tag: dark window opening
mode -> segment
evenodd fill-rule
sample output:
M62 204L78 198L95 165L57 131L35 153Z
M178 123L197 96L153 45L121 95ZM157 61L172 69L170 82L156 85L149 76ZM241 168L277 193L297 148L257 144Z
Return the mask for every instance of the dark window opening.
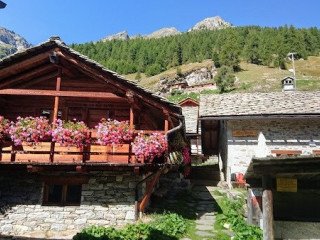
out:
M71 185L67 184L47 184L46 182L44 190L43 204L46 205L80 205L81 199L81 184L75 184Z
M41 111L41 116L43 116L50 120L52 120L51 117L53 117L53 112L52 110L44 109ZM62 115L62 111L60 110L59 109L57 116L58 119L61 119Z

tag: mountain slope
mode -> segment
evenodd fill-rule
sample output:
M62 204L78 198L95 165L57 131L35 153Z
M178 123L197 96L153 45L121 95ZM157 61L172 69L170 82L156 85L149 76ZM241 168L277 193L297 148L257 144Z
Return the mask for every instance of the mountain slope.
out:
M12 54L18 51L31 47L32 45L29 43L22 37L14 32L7 29L3 27L0 27L0 58L1 58L7 55Z

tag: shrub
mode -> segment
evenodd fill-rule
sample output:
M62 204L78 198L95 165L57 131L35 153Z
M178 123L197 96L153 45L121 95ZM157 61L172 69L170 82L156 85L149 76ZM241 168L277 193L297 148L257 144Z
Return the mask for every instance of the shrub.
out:
M169 213L165 213L158 217L155 221L148 224L144 223L136 224L129 224L121 230L117 230L111 227L106 227L92 226L86 229L84 229L73 237L73 240L176 240L185 233L187 228L187 224L185 220L180 216L176 214Z
M187 224L185 220L179 215L175 213L165 213L159 217L153 224L154 228L165 233L166 235L174 237L181 235L185 233L187 229Z
M237 235L233 238L236 240L262 240L263 238L261 229L255 226L249 226L243 217L243 204L244 204L243 200L239 199L235 199L231 200L226 197L225 197L221 200L221 204L223 207L223 214L218 216L217 221L222 225L225 223L229 223L231 228L236 234Z
M0 116L0 140L4 140L9 137L8 136L10 124L9 120L4 118L3 116Z

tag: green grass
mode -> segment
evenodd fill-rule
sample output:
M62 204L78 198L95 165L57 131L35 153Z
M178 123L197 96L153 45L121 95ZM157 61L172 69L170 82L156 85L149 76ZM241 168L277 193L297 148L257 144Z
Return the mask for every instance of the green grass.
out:
M281 79L287 76L292 76L292 74L287 70L265 66L252 64L244 62L240 62L241 71L234 74L237 78L234 89L229 92L275 92L282 90L281 83ZM320 90L320 56L311 56L306 60L296 60L295 65L297 81L297 88L301 91L313 91ZM177 68L172 68L155 76L147 78L144 74L141 74L141 79L139 82L142 86L146 87L153 91L156 91L159 80L166 77L173 79L177 74ZM206 60L200 63L190 63L179 66L183 74L202 67L209 67L213 65L212 60ZM190 95L181 94L180 96L176 95L167 97L170 101L179 102ZM220 92L216 90L207 90L202 92L202 94L216 94ZM135 81L136 74L125 75L126 77ZM286 64L287 69L292 68L292 64L290 60ZM198 95L195 95L191 97L198 100Z

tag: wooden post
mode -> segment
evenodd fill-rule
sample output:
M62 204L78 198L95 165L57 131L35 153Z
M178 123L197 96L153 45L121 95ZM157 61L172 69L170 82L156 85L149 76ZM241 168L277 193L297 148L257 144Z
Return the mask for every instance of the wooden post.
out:
M131 104L130 109L130 123L129 121L130 126L130 130L133 130L134 120L133 108L133 104Z
M169 112L167 110L163 110L164 116L165 114L165 118L164 129L165 133L168 132L169 128Z
M265 174L262 178L263 192L262 196L263 214L263 239L266 240L274 240L273 218L273 204L272 185L272 180L271 176Z
M59 103L59 97L57 96L55 96L54 106L53 113L53 117L52 121L53 123L52 128L54 129L56 124L56 120L58 115ZM56 91L60 91L61 85L61 81L62 69L60 68L58 68L58 74L56 82ZM51 142L50 151L50 162L52 163L54 162L54 158L55 142Z
M57 96L55 96L54 108L53 115L53 124L54 122L53 126L54 128L55 122L56 120L58 115L59 101L59 97ZM61 68L58 68L58 74L56 84L56 91L60 91L61 85L61 76L62 72Z
M253 224L253 211L252 200L252 196L251 192L252 192L251 188L248 188L247 193L247 200L248 216L248 224L251 225Z

